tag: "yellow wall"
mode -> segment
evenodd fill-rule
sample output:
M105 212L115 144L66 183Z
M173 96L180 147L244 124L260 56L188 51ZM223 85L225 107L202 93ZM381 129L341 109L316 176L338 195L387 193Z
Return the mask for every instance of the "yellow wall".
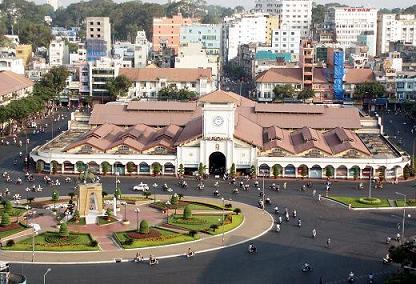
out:
M266 38L265 40L266 44L271 45L272 43L272 33L274 29L279 29L279 18L276 16L271 16L271 15L267 17L267 26Z
M28 65L32 57L32 46L30 45L17 45L16 48L16 57L22 60L25 65Z

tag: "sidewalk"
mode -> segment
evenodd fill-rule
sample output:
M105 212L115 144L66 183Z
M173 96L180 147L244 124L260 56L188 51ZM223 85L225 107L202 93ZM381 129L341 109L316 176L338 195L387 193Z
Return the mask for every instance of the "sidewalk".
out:
M233 206L240 208L245 217L243 223L237 228L224 234L224 243L222 240L222 234L201 239L196 241L180 244L169 245L158 247L143 248L139 249L103 251L95 252L35 252L34 263L76 264L89 263L110 263L115 262L115 259L122 259L123 261L132 260L138 251L146 258L151 254L159 258L164 258L180 256L185 254L190 247L196 254L203 252L211 251L240 244L259 237L269 231L273 224L273 219L271 215L258 208L239 202L233 201ZM2 261L6 261L16 263L27 262L31 262L32 252L22 252L2 251ZM218 204L218 199L208 198L198 198L200 201Z

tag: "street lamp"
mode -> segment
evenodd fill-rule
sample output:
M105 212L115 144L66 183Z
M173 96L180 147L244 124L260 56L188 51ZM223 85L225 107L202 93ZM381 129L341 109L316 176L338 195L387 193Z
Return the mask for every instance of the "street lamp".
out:
M140 209L138 208L135 209L136 215L136 219L137 227L137 231L139 231L139 217Z
M35 236L37 233L35 227L36 226L32 223L32 262L34 262L35 250ZM36 213L36 211L33 211L32 214L32 220L33 222L33 219Z
M225 211L225 199L222 197L221 199L223 204L222 213L222 246L224 246L224 233L225 233L224 229L224 225Z
M124 204L124 221L127 221L127 202L124 202L123 206Z
M400 195L404 197L404 205L403 209L402 226L402 237L400 239L400 244L402 243L402 239L403 241L405 237L404 233L405 235L405 222L406 206L406 202L407 198L406 194L398 193L400 192L395 192L395 194Z
M156 192L158 185L159 184L155 183L152 185L154 189L154 204L156 201Z
M49 268L48 268L44 274L43 277L43 283L46 284L46 275L53 269Z
M370 167L369 178L369 194L368 198L371 199L372 197L372 184L371 186L372 180L372 175L373 167L369 166Z
M25 190L26 192L26 203L28 203L28 195L31 189L28 187L27 186Z
M265 196L264 192L265 188L265 170L263 170L265 169L261 170L262 176L262 194L263 212L265 211Z

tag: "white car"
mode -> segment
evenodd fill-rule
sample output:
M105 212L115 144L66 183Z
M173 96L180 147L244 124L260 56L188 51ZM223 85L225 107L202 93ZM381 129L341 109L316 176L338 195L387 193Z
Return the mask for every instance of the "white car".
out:
M141 183L133 187L133 191L140 191L142 192L149 191L149 186L146 184L141 182Z

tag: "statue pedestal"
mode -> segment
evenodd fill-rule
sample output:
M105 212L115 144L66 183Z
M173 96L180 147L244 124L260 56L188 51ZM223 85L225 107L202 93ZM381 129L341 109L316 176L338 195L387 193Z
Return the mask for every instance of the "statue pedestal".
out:
M130 221L128 220L123 220L122 223L124 225L129 225L130 223Z

